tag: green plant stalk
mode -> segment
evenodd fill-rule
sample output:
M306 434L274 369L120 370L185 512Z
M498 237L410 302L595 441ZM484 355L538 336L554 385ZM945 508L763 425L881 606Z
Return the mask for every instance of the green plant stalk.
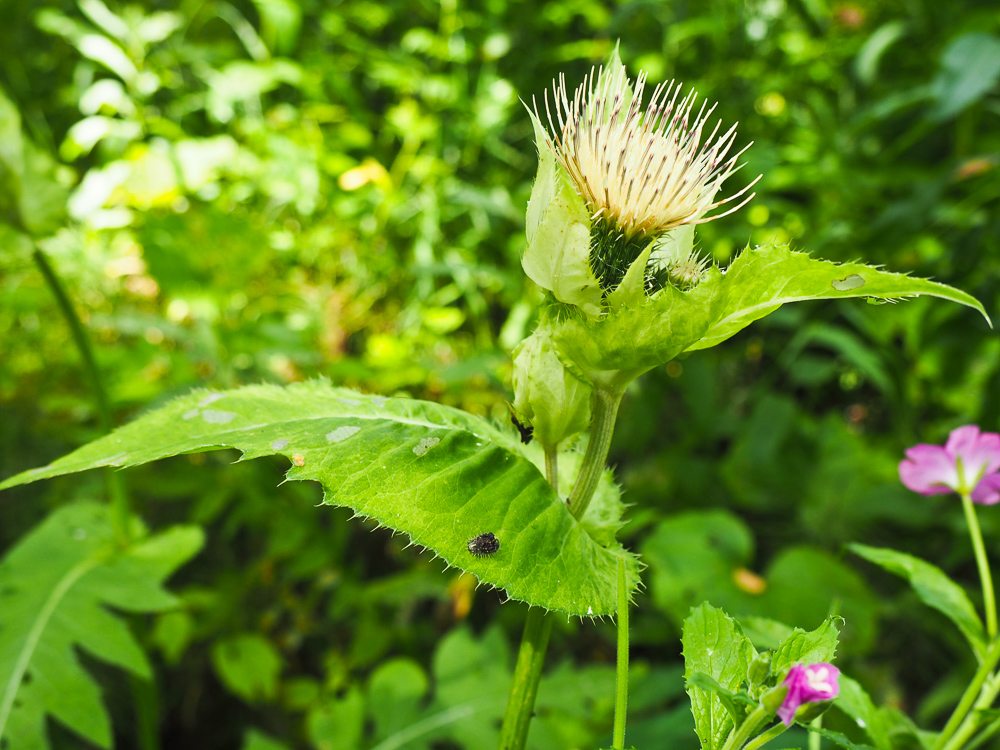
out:
M106 434L112 431L114 424L107 392L88 337L83 325L61 281L44 252L36 246L33 250L33 259L53 295L68 326L91 386L94 398L95 408L102 429ZM158 707L155 684L132 675L130 681L139 747L143 750L159 750ZM132 540L129 502L123 476L109 467L103 471L110 500L110 516L115 541L122 548L127 547Z
M744 750L756 750L771 740L783 733L787 728L780 720L776 725L754 738L745 745Z
M984 607L986 618L987 633L990 640L997 638L997 615L993 584L980 527L973 503L969 492L964 492L960 495L973 546L983 591Z
M964 725L970 711L977 702L977 697L981 700L988 695L989 690L986 686L987 680L1000 659L1000 639L993 642L987 651L982 662L951 716L939 735L933 750L942 750L953 745L953 740L959 736L956 732L962 727L962 735L966 731ZM995 693L989 699L989 703L995 697Z
M36 247L33 252L33 259L50 289L69 328L76 347L80 355L93 392L97 415L104 432L110 432L114 425L106 390L88 338L78 315L58 276L42 251ZM129 520L129 504L122 476L108 468L104 473L110 497L111 519L116 541L124 548L131 539Z
M730 736L723 746L722 750L741 750L755 733L759 727L773 715L762 706L758 706Z
M624 391L595 387L593 416L588 444L580 471L568 500L570 513L578 520L583 517L594 493L605 466L611 443L618 411Z
M616 696L612 747L616 750L624 750L624 742L627 710L629 655L629 601L627 588L625 562L620 556L617 561L618 587L618 616L617 627L618 631L617 648L616 683Z
M539 607L529 608L501 730L499 750L522 750L525 746L549 639L554 619L546 616L546 612Z
M522 750L525 746L553 622L541 608L529 608L501 729L499 750ZM547 481L558 491L558 454L556 446L545 450L545 468Z
M1000 731L1000 718L992 722L971 742L965 746L965 750L974 750L982 745L996 734L999 729Z
M809 750L820 750L821 744L821 737L818 732L814 732L810 731L808 738L808 746ZM811 724L812 728L817 730L822 729L822 714L813 720Z
M992 674L992 679L985 684L979 697L973 707L973 711L967 715L954 735L945 746L946 750L955 750L965 747L965 743L975 734L979 727L980 719L975 715L976 710L987 708L992 704L1000 690L1000 676Z
M558 494L558 446L546 447L544 452L545 460L545 473L546 477Z
M524 750L553 621L538 608L529 608L500 735L499 750ZM595 406L588 445L578 477L568 500L569 510L576 520L581 518L589 504L605 466L619 406L624 390L595 388ZM558 493L557 459L554 450L546 452L546 478Z

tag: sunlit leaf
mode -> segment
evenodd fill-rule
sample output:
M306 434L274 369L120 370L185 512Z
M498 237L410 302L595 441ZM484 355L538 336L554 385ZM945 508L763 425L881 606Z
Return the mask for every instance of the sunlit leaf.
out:
M616 556L626 554L619 546L603 547L573 517L533 463L522 455L517 439L477 417L441 405L408 399L388 399L314 382L289 387L253 386L227 392L190 394L175 401L41 469L26 472L3 483L0 488L102 466L133 466L174 455L230 446L242 450L244 459L279 453L292 461L288 479L321 481L327 504L348 506L386 526L407 534L417 543L431 549L450 564L470 571L515 599L577 615L607 614L616 611ZM476 557L467 549L469 539L490 531L501 541L498 553ZM634 559L630 556L630 589L637 581Z

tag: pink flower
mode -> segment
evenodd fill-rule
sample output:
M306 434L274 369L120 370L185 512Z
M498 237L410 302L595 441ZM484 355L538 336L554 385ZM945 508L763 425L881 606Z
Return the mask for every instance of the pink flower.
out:
M807 703L831 700L839 694L838 678L840 673L838 668L828 663L821 663L805 666L798 664L792 667L782 684L789 687L781 706L777 709L777 715L786 726L790 726L799 707Z
M926 495L954 492L971 492L971 501L989 506L1000 501L1000 438L997 433L981 433L976 425L967 425L953 430L944 446L920 444L905 451L907 458L899 464L900 480L911 490Z

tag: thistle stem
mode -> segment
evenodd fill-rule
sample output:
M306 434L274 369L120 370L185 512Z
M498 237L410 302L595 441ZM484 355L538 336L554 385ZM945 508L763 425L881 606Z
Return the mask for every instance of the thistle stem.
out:
M542 608L533 607L529 608L500 735L499 750L522 750L525 746L543 666L546 651L554 620Z
M558 492L558 446L546 447L544 452L545 460L545 475L552 487Z
M989 640L997 638L997 613L992 580L981 531L973 503L969 492L964 492L960 495L974 551L983 591L984 607L986 618L986 627Z
M554 619L540 608L529 608L501 729L499 750L522 750L525 746ZM547 481L557 490L558 472L558 456L557 447L545 449L545 468Z
M613 434L618 411L624 391L598 388L594 390L594 408L589 441L580 471L568 501L570 513L578 520L582 518L591 500L605 466Z
M52 293L69 328L91 386L94 398L96 412L103 431L110 432L114 426L107 393L88 338L81 321L57 274L42 251L36 247L33 251L33 259ZM110 497L111 520L116 541L123 547L130 541L129 522L129 504L122 476L109 468L104 471Z
M616 677L616 696L612 748L616 750L623 750L624 746L628 691L629 649L629 617L628 608L629 604L624 557L619 557L617 561L618 587L618 610L617 627L618 631Z

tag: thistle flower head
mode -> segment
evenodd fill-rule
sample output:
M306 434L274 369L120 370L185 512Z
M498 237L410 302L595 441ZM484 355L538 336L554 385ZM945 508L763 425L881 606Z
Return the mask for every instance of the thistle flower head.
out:
M723 181L737 169L737 160L746 148L727 158L736 136L735 125L720 136L718 122L707 137L703 137L714 106L707 108L704 102L695 113L695 91L681 97L681 86L673 82L657 85L644 112L641 105L647 77L640 72L633 91L623 68L593 69L570 99L564 75L553 85L553 103L546 93L545 106L550 133L545 134L554 152L595 219L626 239L641 235L651 238L678 226L707 222L735 211L754 196L749 195L723 213L707 216L710 211L741 198L757 180L730 197L715 200Z

